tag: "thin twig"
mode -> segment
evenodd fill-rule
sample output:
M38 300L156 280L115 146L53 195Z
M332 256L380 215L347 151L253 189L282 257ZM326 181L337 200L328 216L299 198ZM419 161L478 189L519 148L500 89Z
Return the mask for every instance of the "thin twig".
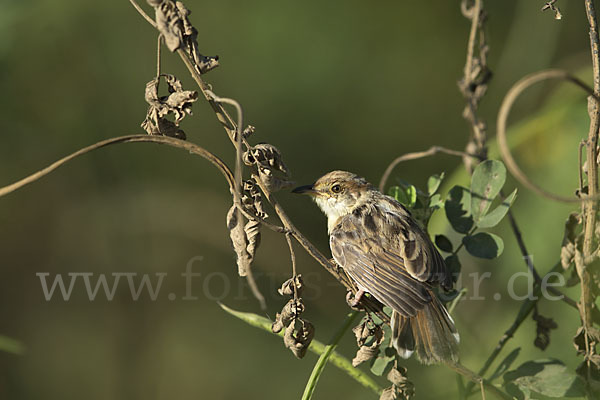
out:
M158 36L157 45L157 50L156 71L156 75L157 81L161 74L161 47L163 35L159 32Z
M520 229L517 224L516 220L511 210L509 210L507 216L522 255L525 262L537 285L541 285L542 279L535 268L532 258L525 245ZM577 304L575 301L563 293L559 290L552 286L547 286L548 291L559 297L563 301L567 304L576 309L578 309ZM501 190L501 195L504 196Z
M598 195L582 196L581 198L573 197L566 197L552 193L540 187L531 181L521 170L513 158L507 143L506 134L506 124L509 113L514 103L521 93L534 84L545 80L554 79L563 80L574 84L582 89L587 93L594 96L594 90L577 78L565 71L561 70L549 69L551 70L545 70L528 75L513 85L506 95L499 110L497 121L497 137L499 149L502 157L508 169L515 178L522 184L529 189L546 198L560 202L571 203L578 203L582 201L594 201L598 199Z
M298 301L298 289L296 283L297 272L296 263L296 259L295 254L289 232L285 233L285 238L288 245L291 259L292 269L292 278L294 295L294 299Z
M484 376L504 347L535 307L540 299L541 287L540 285L536 284L534 288L532 299L525 300L521 307L517 316L512 324L505 332L492 352L488 357L482 367L478 372L478 376ZM561 262L557 262L553 267L546 275L547 276L563 270ZM470 395L475 385L471 382L466 387L467 398Z
M234 190L237 197L241 199L242 195L241 191L242 179L242 133L241 128L243 125L243 111L241 105L234 99L218 97L211 91L207 90L207 94L211 97L213 101L220 104L222 103L232 105L236 108L237 115L237 119L235 140L236 154L234 182ZM253 273L252 268L247 268L246 275L249 285L254 296L258 301L262 310L266 310L266 302L264 297L257 285ZM242 206L240 201L240 206L238 206L236 211L239 219Z
M386 169L380 180L379 186L379 190L383 192L388 179L395 167L402 162L414 160L431 156L440 153L461 157L473 157L471 158L481 159L481 157L473 154L466 153L466 152L449 149L439 146L433 146L425 151L408 153L398 157L391 162Z
M157 25L155 21L139 6L135 0L129 0L130 2L139 13L145 20L155 28L157 28Z
M182 149L194 154L199 155L215 165L224 176L230 188L233 189L234 185L234 177L230 170L222 160L212 153L193 143L170 137L164 136L147 135L131 135L112 138L104 140L83 148L67 156L62 158L46 167L12 184L0 188L0 197L4 196L33 182L41 178L68 162L77 157L103 147L119 143L142 142L147 142L163 144Z

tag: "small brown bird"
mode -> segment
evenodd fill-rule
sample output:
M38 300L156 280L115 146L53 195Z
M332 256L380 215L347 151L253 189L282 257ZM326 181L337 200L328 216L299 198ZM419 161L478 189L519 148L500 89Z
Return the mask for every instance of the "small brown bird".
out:
M356 304L365 292L393 310L391 318L392 342L401 357L409 358L415 350L422 363L457 362L459 337L452 319L433 291L433 287L439 284L448 291L452 285L452 279L443 259L427 235L412 217L407 209L394 199L383 194L361 177L345 171L333 171L318 179L314 184L296 188L292 192L309 194L327 216L331 251L334 259L356 283L359 289L355 299Z

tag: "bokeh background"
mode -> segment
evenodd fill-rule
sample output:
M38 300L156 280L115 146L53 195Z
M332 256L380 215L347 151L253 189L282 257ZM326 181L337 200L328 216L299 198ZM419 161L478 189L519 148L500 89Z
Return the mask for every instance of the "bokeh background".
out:
M317 357L311 354L297 361L277 337L247 325L220 310L217 300L243 311L261 312L243 280L239 279L224 220L231 201L221 176L208 162L176 149L150 144L125 144L102 149L73 161L38 182L0 199L0 334L20 341L25 349L18 355L0 351L0 399L230 399L299 398ZM459 1L432 2L362 1L329 2L233 1L208 2L187 0L203 53L220 55L221 66L206 76L217 94L238 99L244 107L246 122L258 127L253 139L278 145L297 183L305 184L331 169L348 169L377 183L388 162L402 153L426 149L435 144L463 150L470 130L461 116L464 102L456 86L464 65L469 23L460 13ZM137 133L145 114L144 88L155 72L156 34L127 1L95 2L64 0L0 0L0 186L11 183L84 146L109 137ZM525 74L547 67L564 67L591 81L588 37L583 4L562 1L563 21L540 11L543 1L488 1L489 64L495 74L480 109L493 137L497 108L510 85ZM577 144L587 132L585 97L577 91L552 84L536 88L522 98L511 116L516 157L533 179L558 193L572 194L577 184ZM504 222L495 232L505 238L506 252L495 262L476 260L464 254L463 284L472 287L471 272L492 272L479 291L487 300L462 302L455 311L464 365L477 370L515 317L521 303L506 295L509 276L526 268ZM144 294L135 302L123 279L112 302L102 296L91 302L79 281L69 301L44 299L37 273L64 274L71 272L114 273L167 274L156 302ZM536 197L521 188L514 209L538 271L545 272L558 260L565 217L574 207L558 205ZM327 341L347 313L344 290L298 247L298 267L308 280L306 317L316 325L316 339ZM535 324L528 318L499 359L520 346L519 362L555 356L574 368L579 362L570 343L579 321L576 311L559 302L541 301L539 311L559 324L545 353L534 347ZM284 238L265 230L255 266L258 283L266 298L271 319L285 302L275 289L292 274ZM234 152L206 102L199 101L183 124L189 140L200 144L232 164ZM393 175L422 187L430 174L446 171L449 177L442 191L457 183L468 184L460 160L443 155L399 166ZM441 366L424 367L411 360L405 362L420 399L455 398L455 374ZM329 253L324 217L308 200L283 192L277 196L299 228L324 252ZM334 367L327 366L314 398L370 399L376 397ZM177 57L164 52L163 71L176 74L189 89L194 84ZM194 266L193 294L198 300L184 301L185 283L181 275L189 259L203 257ZM349 333L338 350L351 358L356 348ZM433 221L432 233L449 233L442 216ZM517 293L526 292L525 279L520 279ZM577 289L566 290L577 298Z

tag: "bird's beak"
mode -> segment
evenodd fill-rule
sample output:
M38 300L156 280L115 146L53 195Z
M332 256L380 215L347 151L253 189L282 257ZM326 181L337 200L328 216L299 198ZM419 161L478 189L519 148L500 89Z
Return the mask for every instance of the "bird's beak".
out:
M292 190L292 193L299 194L306 194L314 196L319 194L318 193L314 188L314 185L310 184L312 185L306 185L298 187Z

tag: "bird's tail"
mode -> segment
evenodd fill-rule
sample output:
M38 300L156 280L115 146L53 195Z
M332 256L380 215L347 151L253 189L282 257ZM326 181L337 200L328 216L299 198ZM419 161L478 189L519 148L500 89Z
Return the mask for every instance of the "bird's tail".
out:
M445 308L433 294L431 301L413 317L407 318L394 311L391 317L392 343L401 357L408 358L416 351L419 360L426 364L458 361L458 350L459 336L455 327L454 322Z

